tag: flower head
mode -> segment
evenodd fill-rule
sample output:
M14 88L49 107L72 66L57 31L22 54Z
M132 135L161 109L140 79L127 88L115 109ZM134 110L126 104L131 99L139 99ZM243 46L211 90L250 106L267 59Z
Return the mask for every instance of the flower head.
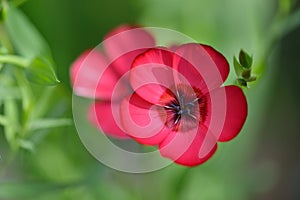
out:
M247 104L246 99L241 89L235 86L222 86L229 73L229 65L224 56L211 47L206 45L191 43L180 45L175 45L170 48L156 47L153 37L146 30L131 26L120 26L106 35L101 50L95 49L84 52L73 64L71 68L71 79L74 91L77 95L94 99L94 103L90 105L88 115L89 121L107 135L119 138L131 138L142 144L158 146L161 155L170 159L177 163L187 166L193 166L203 163L213 155L217 148L217 143L231 140L239 133L245 121L247 114Z
M158 145L161 155L173 160L177 163L188 166L193 166L203 163L213 155L217 147L217 141L227 141L233 139L240 131L245 121L247 114L247 104L246 99L241 89L235 86L221 86L228 76L229 70L229 66L224 56L211 47L205 45L190 43L178 47L174 50L163 48L154 48L147 51L136 57L132 65L130 76L130 83L135 93L123 100L121 107L121 118L122 124L128 135L140 143L150 145Z
M91 122L105 133L111 136L121 138L129 138L116 122L115 118L119 118L119 115L114 116L113 109L118 110L122 99L126 96L132 93L132 89L130 85L128 76L125 75L130 69L131 64L136 56L144 52L148 48L153 47L155 43L153 37L146 31L135 26L123 25L116 28L106 35L103 44L103 51L98 49L88 50L78 57L72 65L70 72L74 92L80 96L91 98L97 101L90 106L88 117ZM117 84L118 86L118 91L114 91ZM123 82L120 84L120 79Z

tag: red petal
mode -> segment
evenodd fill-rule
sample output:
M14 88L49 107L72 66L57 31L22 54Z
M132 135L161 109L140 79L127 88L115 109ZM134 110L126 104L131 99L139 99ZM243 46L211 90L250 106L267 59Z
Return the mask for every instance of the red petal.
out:
M88 50L78 57L72 65L70 71L71 76L71 80L73 87L74 91L77 95L92 98L107 98L111 92L109 86L114 82L116 82L117 78L115 73L110 69L106 70L108 63L105 57L99 51L95 50ZM97 90L97 85L102 74L103 83L104 84L101 90Z
M138 95L139 95L146 100L154 104L158 103L161 97L165 92L167 88L171 88L174 84L172 62L173 53L166 50L160 49L150 49L136 58L132 66L130 78L131 85Z
M216 51L213 47L206 45L201 44L201 45L207 52L213 60L215 63L219 71L222 78L223 82L227 79L229 72L230 69L229 64L226 59L220 52Z
M77 95L86 97L99 99L111 101L112 92L115 86L120 79L120 75L115 72L115 67L114 63L109 66L105 57L99 51L95 49L96 50L90 50L83 53L73 64L70 71L71 73L71 80L73 87L74 91ZM125 84L123 85L123 89L119 91L123 91L121 96L124 96L123 93L128 93L131 91L129 85L129 79L127 79L127 85Z
M128 100L128 98L124 99L121 105L121 118L122 124L124 128L130 136L140 143L150 145L156 145L160 143L166 136L169 132L165 130L164 125L164 119L162 113L160 113L158 107L148 102L141 98L137 94L133 94Z
M119 77L123 76L124 74L129 72L131 68L133 62L136 57L141 54L145 52L145 49L139 49L129 52L126 53L112 61L113 65L112 63L115 72L117 73Z
M124 131L120 128L120 120L119 111L120 105L118 104L112 104L109 102L97 102L93 104L90 107L88 114L88 118L91 123L96 127L109 136L115 137L118 138L128 138L128 137Z
M225 120L222 127L221 128L222 132L217 135L219 135L218 140L219 141L228 141L236 137L242 128L247 116L247 103L246 98L243 92L239 87L235 86L225 86L227 87L219 88L211 92L210 97L214 98L218 97L224 90L225 88L226 96L226 101L224 100L226 108L225 109Z
M106 50L111 62L115 62L116 70L120 75L129 71L131 67L132 63L136 56L144 52L146 47L153 47L155 44L154 40L150 34L145 30L138 26L134 25L122 25L117 27L111 31L104 37L105 41L104 42ZM113 40L108 38L115 36ZM124 53L127 56L123 56ZM128 31L128 33L124 32Z
M174 68L178 70L192 86L199 88L203 92L207 92L219 87L223 83L227 77L229 72L229 65L225 58L219 53L211 47L193 43L180 46L175 53L178 54L174 56ZM187 82L185 81L179 80L182 82Z
M162 156L169 158L175 162L182 165L189 166L193 166L198 165L208 160L215 152L217 147L216 140L214 137L215 136L206 130L208 129L203 126L198 129L194 129L184 132L170 132L169 136L159 145L159 149Z
M132 94L133 91L130 85L129 76L129 72L127 73L122 74L123 72L118 71L120 67L121 64L128 66L128 71L129 71L131 63L129 63L130 61L126 59L130 59L131 55L131 53L126 53L128 54L125 54L119 58L114 62L108 66L101 78L99 78L99 82L97 87L97 91L98 93L102 92L103 94L105 91L106 98L103 100L106 100L114 102L121 102L123 98L131 94ZM116 76L111 76L114 72Z
M155 43L154 39L151 34L146 31L146 29L141 28L137 28L133 26L120 26L113 30L108 34L103 42L104 48L111 62L118 58L124 54L129 52L134 51L138 53L139 50L145 50L145 49L154 47ZM138 54L134 55L137 56Z

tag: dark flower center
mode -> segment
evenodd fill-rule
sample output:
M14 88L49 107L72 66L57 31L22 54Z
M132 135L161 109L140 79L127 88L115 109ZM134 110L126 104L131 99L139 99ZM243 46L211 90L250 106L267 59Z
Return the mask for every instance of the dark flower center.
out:
M186 85L180 84L175 87L169 89L161 96L160 101L160 105L162 105L165 112L164 113L166 122L166 126L175 131L186 131L198 127L201 122L204 122L207 114L207 103L206 98L199 89Z

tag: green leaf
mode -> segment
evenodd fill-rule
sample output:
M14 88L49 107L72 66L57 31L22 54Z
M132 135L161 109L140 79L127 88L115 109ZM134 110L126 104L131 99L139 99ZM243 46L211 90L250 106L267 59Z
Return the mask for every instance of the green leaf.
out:
M22 140L24 139L20 140L19 141L19 145L20 147L29 151L34 152L35 150L35 146L33 142L28 140Z
M243 50L241 48L239 55L239 62L243 67L248 69L251 68L252 64L252 59L253 61L252 57Z
M17 52L21 55L31 60L31 64L29 66L26 70L27 78L32 82L37 84L46 85L55 85L59 83L55 71L55 65L53 61L50 49L48 45L44 39L33 25L23 13L19 10L13 6L9 5L5 11L5 26L10 39Z
M235 56L234 55L233 60L234 67L237 77L240 77L243 71L243 68L237 60Z
M44 85L56 85L60 82L57 78L53 67L53 62L52 62L44 57L38 57L34 58L28 68L25 69L25 73L29 81L30 81L37 84Z
M72 125L72 123L73 123L71 119L62 118L58 119L51 119L47 118L49 119L39 119L32 122L31 121L30 128L32 131L41 129L56 128L54 127L67 126Z
M47 44L43 38L37 30L25 15L19 10L13 6L9 5L5 13L5 26L9 36L12 42L18 53L24 56L29 58L33 58L38 55L42 55L50 57L51 56L50 49Z

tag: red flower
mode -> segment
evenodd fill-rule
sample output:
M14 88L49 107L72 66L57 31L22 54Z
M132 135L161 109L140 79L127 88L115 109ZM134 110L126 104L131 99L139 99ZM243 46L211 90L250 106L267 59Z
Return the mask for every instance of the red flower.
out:
M70 72L73 89L76 94L80 96L96 99L96 102L90 106L88 117L91 122L102 131L108 135L120 138L126 138L128 137L121 128L117 125L119 114L112 113L114 109L119 111L121 100L126 96L132 93L132 89L129 83L129 78L125 75L130 69L132 62L136 56L144 52L148 48L154 47L155 42L151 35L145 31L136 27L124 25L116 28L106 35L103 44L104 52L96 49L84 52L72 65ZM117 84L118 84L118 91L114 91ZM118 83L122 80L121 84Z
M229 64L223 56L213 48L209 46L191 43L180 46L174 51L161 48L154 48L147 51L137 57L133 63L130 74L130 83L135 93L122 101L121 110L121 119L123 127L130 136L139 143L149 145L158 145L161 155L169 158L182 165L191 166L201 164L210 158L216 150L218 141L224 142L233 139L240 131L245 121L247 114L247 104L246 99L241 89L235 86L221 86L228 76L229 70Z

